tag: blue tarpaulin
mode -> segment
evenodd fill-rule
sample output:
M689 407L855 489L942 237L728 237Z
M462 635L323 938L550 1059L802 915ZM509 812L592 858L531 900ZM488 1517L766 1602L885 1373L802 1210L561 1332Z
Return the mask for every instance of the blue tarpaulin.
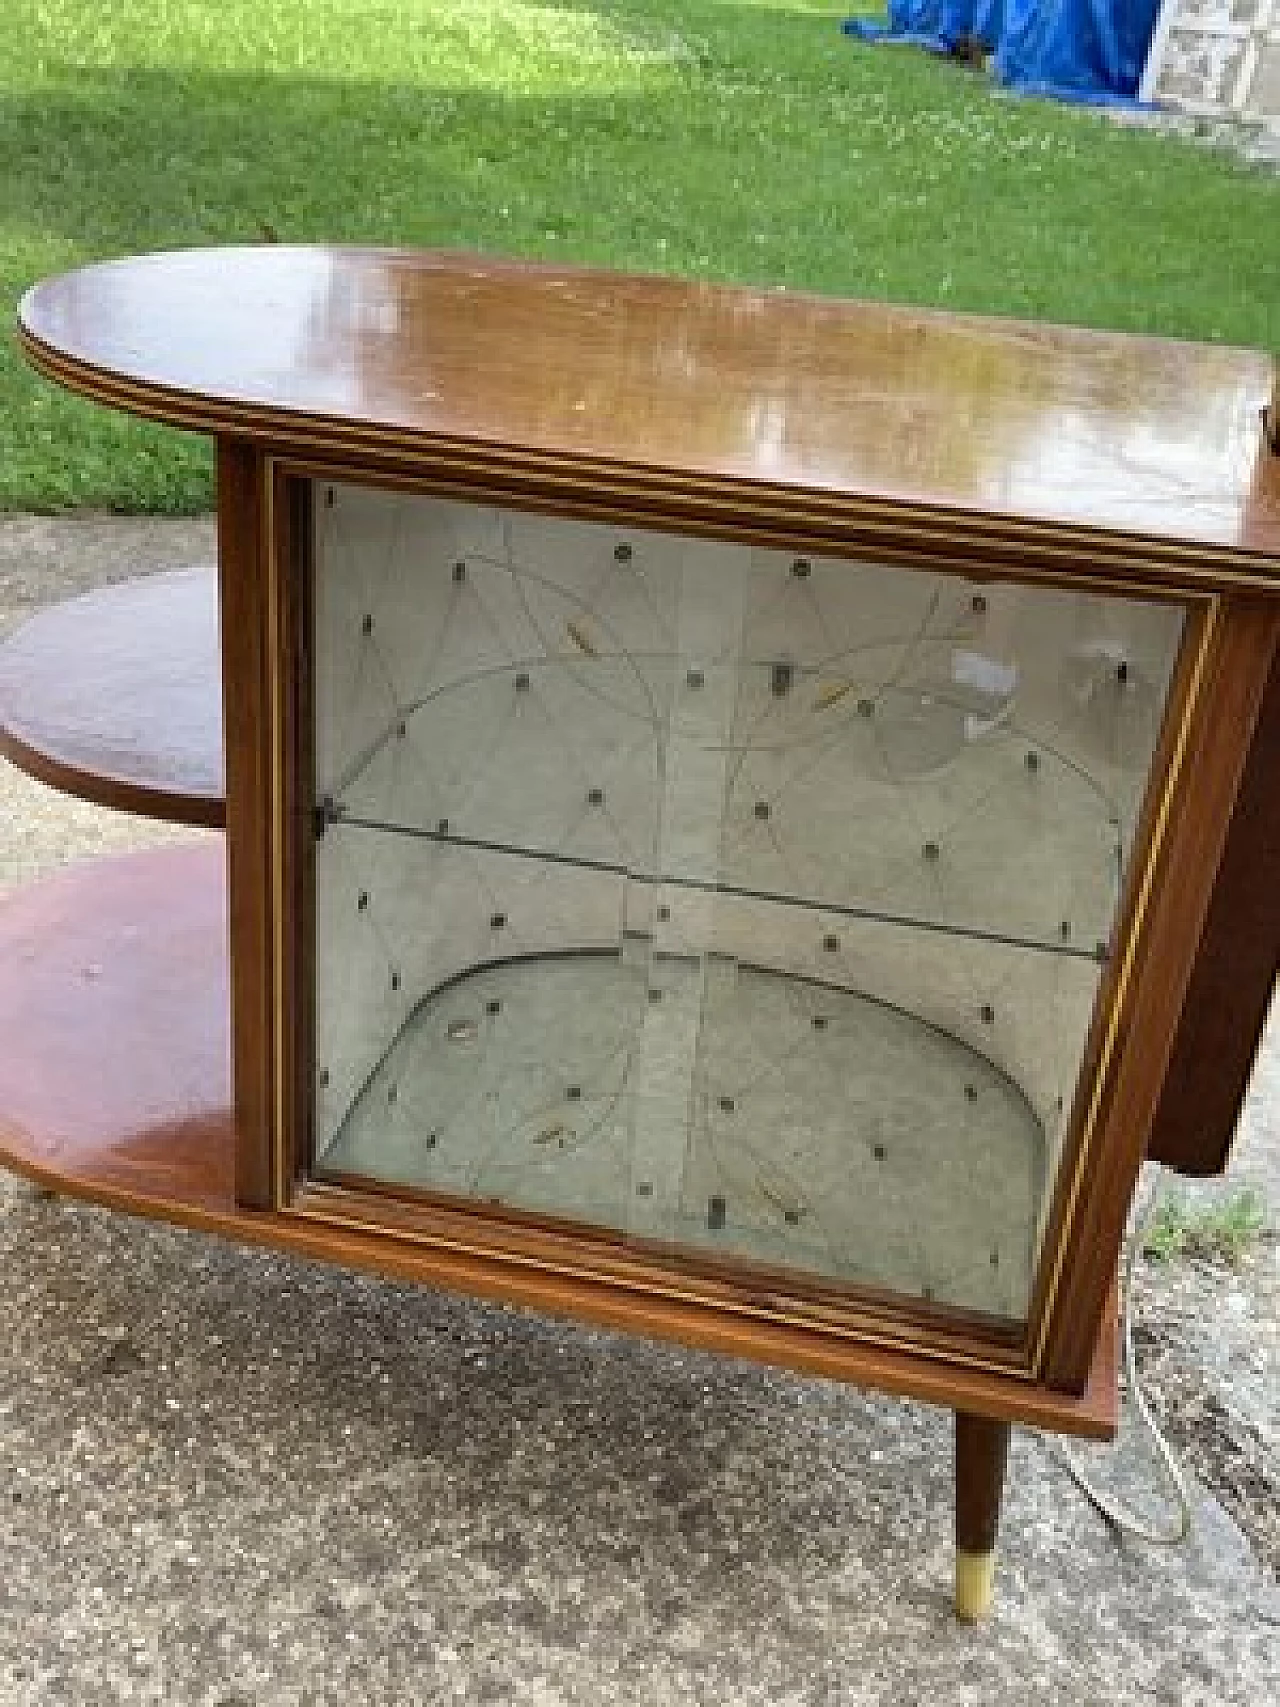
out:
M998 81L1027 93L1081 102L1130 104L1135 99L1159 7L1159 0L890 0L887 26L856 17L845 22L845 33L863 38L911 42L939 53L972 55L979 45Z

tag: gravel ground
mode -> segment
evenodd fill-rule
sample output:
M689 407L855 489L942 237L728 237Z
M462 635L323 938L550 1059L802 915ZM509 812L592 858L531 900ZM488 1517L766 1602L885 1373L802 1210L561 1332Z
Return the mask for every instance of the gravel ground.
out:
M1280 1247L1264 1238L1237 1271L1202 1263L1143 1264L1137 1312L1140 1351L1155 1405L1196 1477L1194 1536L1177 1552L1117 1541L1067 1477L1053 1442L1019 1432L1010 1471L996 1617L976 1632L950 1618L950 1428L945 1414L740 1364L480 1306L35 1196L0 1175L0 1703L401 1703L774 1703L810 1707L879 1702L1260 1703L1280 1697ZM33 604L141 569L210 559L209 525L0 518L0 629ZM167 833L68 802L0 767L0 892L68 859ZM1261 1058L1231 1174L1197 1198L1252 1182L1280 1207L1280 1030ZM1127 1425L1116 1447L1086 1452L1092 1472L1146 1510L1161 1501L1148 1449Z

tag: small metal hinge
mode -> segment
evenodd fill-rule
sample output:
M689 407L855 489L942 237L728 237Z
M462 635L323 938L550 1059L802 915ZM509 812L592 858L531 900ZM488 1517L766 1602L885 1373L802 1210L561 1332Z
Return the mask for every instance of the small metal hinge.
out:
M326 796L316 806L314 812L314 833L317 841L323 839L329 825L337 822L341 816L341 809L331 797Z

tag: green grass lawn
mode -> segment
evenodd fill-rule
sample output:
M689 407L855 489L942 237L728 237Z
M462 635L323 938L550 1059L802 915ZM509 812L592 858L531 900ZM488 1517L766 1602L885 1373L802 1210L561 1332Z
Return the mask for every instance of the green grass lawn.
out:
M1280 343L1280 181L1175 140L1118 129L1092 113L1004 98L982 79L909 50L857 46L841 37L842 0L413 0L159 0L131 5L73 0L0 0L0 298L8 319L23 287L43 275L97 257L154 247L255 240L265 225L287 239L467 246L716 279L786 283L825 291L1277 347ZM210 501L210 462L204 444L81 404L28 375L10 340L0 350L0 506L193 510Z

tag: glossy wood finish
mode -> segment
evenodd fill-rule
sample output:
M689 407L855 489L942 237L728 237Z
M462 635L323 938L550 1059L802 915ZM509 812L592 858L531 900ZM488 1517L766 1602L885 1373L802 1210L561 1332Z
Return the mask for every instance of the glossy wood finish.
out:
M1115 1427L1116 1343L1114 1310L1108 1319L1086 1395L1080 1401L1049 1393L1011 1377L928 1366L907 1355L870 1351L692 1306L675 1297L649 1297L511 1260L456 1239L425 1247L352 1228L319 1225L301 1216L250 1210L236 1204L234 1127L231 1114L224 869L221 844L208 842L97 862L20 891L0 907L0 1160L61 1193L257 1244L877 1387L895 1393L1081 1434L1106 1437Z
M0 645L0 752L24 771L62 791L108 807L186 824L219 827L225 820L215 571L198 568L146 576L98 590L36 613Z
M218 446L218 532L227 808L227 853L231 954L231 1034L233 1041L236 1127L240 1135L236 1176L236 1197L245 1206L269 1209L279 1200L270 1158L275 1119L275 1010L273 826L277 813L270 682L275 633L269 582L269 477L262 458L253 448L226 440Z
M955 1418L956 1501L956 1546L969 1553L987 1553L994 1548L997 1536L1010 1433L1008 1425L958 1411Z
M759 291L551 268L456 255L273 246L152 256L94 266L35 287L20 305L20 335L29 358L54 380L111 404L198 429L430 477L434 482L587 513L667 519L667 525L738 530L927 563L932 552L991 574L1060 569L1179 573L1194 582L1275 584L1280 492L1257 472L1268 453L1260 414L1274 387L1274 363L1261 354Z
M0 1158L63 1192L144 1207L180 1206L185 1219L218 1216L233 1198L233 1149L227 1112L229 1075L226 928L221 841L211 836L195 843L92 862L12 893L0 905Z
M1280 642L1273 651L1264 695L1227 829L1214 891L1160 1095L1148 1149L1151 1158L1191 1175L1209 1175L1224 1169L1276 982L1280 944Z
M955 1470L956 1612L963 1621L974 1622L985 1616L990 1607L995 1553L1011 1431L1008 1423L957 1411L954 1424Z
M1034 1361L1037 1371L1054 1386L1079 1388L1090 1367L1093 1331L1109 1285L1141 1163L1157 1118L1172 1046L1194 993L1193 981L1200 945L1216 898L1232 911L1241 903L1224 893L1221 876L1231 818L1280 635L1280 600L1239 596L1221 601L1199 657L1196 682L1183 691L1192 702L1182 735L1183 751L1169 790L1149 795L1148 817L1155 817L1155 859L1131 881L1117 940L1121 946L1099 1000L1076 1101L1090 1139L1071 1168L1064 1168L1047 1247L1052 1256L1045 1275L1051 1295ZM1271 873L1252 869L1247 876L1248 895L1271 881Z

